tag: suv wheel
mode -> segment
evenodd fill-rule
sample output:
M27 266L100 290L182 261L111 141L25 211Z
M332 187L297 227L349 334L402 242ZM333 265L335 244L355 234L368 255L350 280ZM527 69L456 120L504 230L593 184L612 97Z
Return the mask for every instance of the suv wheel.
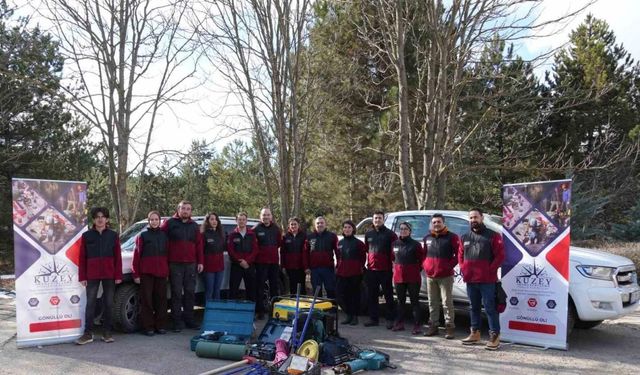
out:
M140 308L138 293L139 287L134 284L127 284L119 286L116 291L114 298L113 318L116 329L126 333L130 333L136 331L138 328L139 308Z

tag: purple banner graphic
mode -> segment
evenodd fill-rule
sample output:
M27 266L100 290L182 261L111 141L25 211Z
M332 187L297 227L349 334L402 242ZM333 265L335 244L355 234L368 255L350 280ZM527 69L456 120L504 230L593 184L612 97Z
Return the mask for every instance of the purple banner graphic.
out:
M12 192L16 293L17 343L19 347L72 341L82 334L85 300L84 288L78 283L78 254L81 235L87 228L87 196L86 183L80 182L24 179L12 179Z

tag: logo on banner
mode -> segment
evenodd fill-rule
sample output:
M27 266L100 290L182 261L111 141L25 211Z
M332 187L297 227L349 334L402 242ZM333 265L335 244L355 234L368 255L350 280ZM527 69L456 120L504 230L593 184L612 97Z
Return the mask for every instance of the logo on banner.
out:
M522 287L526 287L536 289L546 289L550 288L552 280L549 276L544 267L538 267L535 263L535 259L533 265L527 264L523 264L519 275L515 277L516 286Z
M39 303L39 300L37 298L33 297L28 300L28 302L29 306L33 307L37 307Z
M55 306L59 305L60 301L60 298L57 296L52 296L49 301L51 305Z
M527 302L529 306L529 307L533 308L537 306L537 300L534 298L529 298Z
M550 309L555 309L555 308L557 305L555 301L555 300L551 300L553 299L547 301L546 306Z
M52 262L42 265L34 277L34 285L44 287L56 286L71 285L76 274L70 271L70 267L65 263L55 259Z

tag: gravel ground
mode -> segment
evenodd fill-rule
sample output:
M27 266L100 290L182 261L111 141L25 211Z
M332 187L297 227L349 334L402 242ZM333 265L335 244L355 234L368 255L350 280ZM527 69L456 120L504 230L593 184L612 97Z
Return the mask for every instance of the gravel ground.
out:
M637 373L640 363L640 310L633 315L618 321L607 322L591 330L577 330L569 337L569 351L548 350L520 345L504 344L498 352L487 352L482 346L464 347L456 340L445 340L442 336L433 338L411 336L410 332L393 333L382 327L365 328L361 325L357 327L340 327L342 335L361 348L372 347L390 354L392 363L398 368L382 370L377 373L412 374L466 374L525 373L548 374L580 374L587 373L626 374ZM231 363L226 361L198 358L188 348L189 339L196 331L187 331L149 338L138 334L115 334L116 343L106 344L98 341L81 347L69 343L38 348L17 349L15 341L15 309L11 298L0 299L0 361L2 374L83 374L92 373L115 374L196 374ZM458 339L466 335L468 323L466 316L456 318ZM328 368L323 373L333 374Z

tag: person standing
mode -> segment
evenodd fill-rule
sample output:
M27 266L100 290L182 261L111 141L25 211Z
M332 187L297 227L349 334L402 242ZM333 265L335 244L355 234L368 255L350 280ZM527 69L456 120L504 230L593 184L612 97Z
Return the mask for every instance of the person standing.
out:
M445 219L442 214L436 213L431 217L431 231L423 240L426 256L423 267L427 277L427 288L430 318L429 324L424 336L432 336L437 335L440 324L440 306L443 306L446 330L445 339L453 339L455 334L453 295L454 269L457 264L457 257L461 247L461 240L456 234L449 231L445 224Z
M255 258L258 252L258 246L256 236L252 230L246 226L247 222L247 213L241 212L236 215L237 227L228 235L227 244L227 250L231 264L229 285L230 291L230 299L239 299L239 286L242 280L244 280L246 299L255 302L256 297L255 284L256 275L254 263Z
M258 246L258 253L255 260L256 274L256 316L258 320L264 319L264 313L266 312L268 301L265 301L265 282L269 281L269 296L272 298L279 295L279 276L280 272L278 251L281 245L282 233L278 225L273 222L273 216L269 207L264 207L260 213L260 221L253 229L256 235Z
M398 297L398 312L394 326L392 328L393 331L400 331L404 330L404 317L406 314L406 296L409 295L410 302L412 307L414 324L412 330L412 334L416 335L422 333L420 312L419 295L421 284L421 265L425 256L424 251L420 243L411 237L412 226L407 222L404 222L399 225L400 231L400 237L393 244L394 251L396 252L393 268L393 281L396 287L396 293Z
M337 251L337 247L338 239L336 234L326 229L326 221L324 217L318 216L314 222L314 231L307 236L307 245L304 253L306 273L311 275L312 286L314 291L319 287L324 287L327 297L331 299L335 299L336 293L336 288L334 256Z
M358 325L358 310L360 303L362 275L366 259L366 247L364 243L354 236L356 226L352 221L348 220L343 222L343 238L338 242L336 255L337 261L336 271L337 281L337 291L347 316L345 320L340 323L344 324Z
M290 294L297 294L297 285L300 284L302 293L306 293L305 272L303 254L307 239L306 233L300 230L300 220L296 217L289 219L288 231L284 236L280 252L280 256L281 266L285 271L289 280Z
M160 230L161 217L158 211L152 211L147 215L149 227L136 238L132 264L132 270L135 283L140 284L139 290L141 321L144 333L148 336L152 336L156 333L161 334L166 334L167 308L167 279L169 275L168 256L168 239L166 233Z
M471 321L470 335L461 341L465 345L471 345L479 343L480 339L481 311L483 305L487 315L489 324L489 340L484 347L489 350L497 350L500 345L500 330L499 315L496 308L495 290L497 279L497 272L505 257L502 236L489 230L483 223L483 211L478 208L474 208L469 211L470 231L462 236L463 245L458 257L463 279L467 286L467 292L471 305L470 315Z
M85 327L84 334L75 343L81 345L93 342L93 331L98 290L102 285L103 321L103 330L102 341L109 343L114 341L111 333L112 327L112 314L115 286L122 282L122 263L120 243L118 233L108 228L109 210L104 207L94 207L89 211L94 225L90 229L82 234L79 255L79 270L78 279L82 286L86 288L87 299L85 313Z
M367 269L365 278L368 292L368 305L370 320L364 324L367 327L379 325L379 290L382 289L386 304L386 329L392 329L394 322L395 305L394 302L392 276L394 256L392 245L398 238L396 234L384 225L384 212L380 211L376 211L373 215L373 228L365 233L365 243L367 247Z
M211 299L220 300L220 294L224 273L224 252L226 248L226 241L224 229L221 223L218 215L214 212L210 212L206 217L201 227L201 231L203 235L204 247L204 271L203 269L205 284L205 302Z
M174 325L174 332L180 332L184 326L191 329L196 329L200 327L195 323L193 313L195 297L196 274L203 272L203 242L199 227L196 222L191 219L192 206L190 202L183 200L178 205L176 214L161 225L161 230L168 234L168 251L171 291L171 314Z

